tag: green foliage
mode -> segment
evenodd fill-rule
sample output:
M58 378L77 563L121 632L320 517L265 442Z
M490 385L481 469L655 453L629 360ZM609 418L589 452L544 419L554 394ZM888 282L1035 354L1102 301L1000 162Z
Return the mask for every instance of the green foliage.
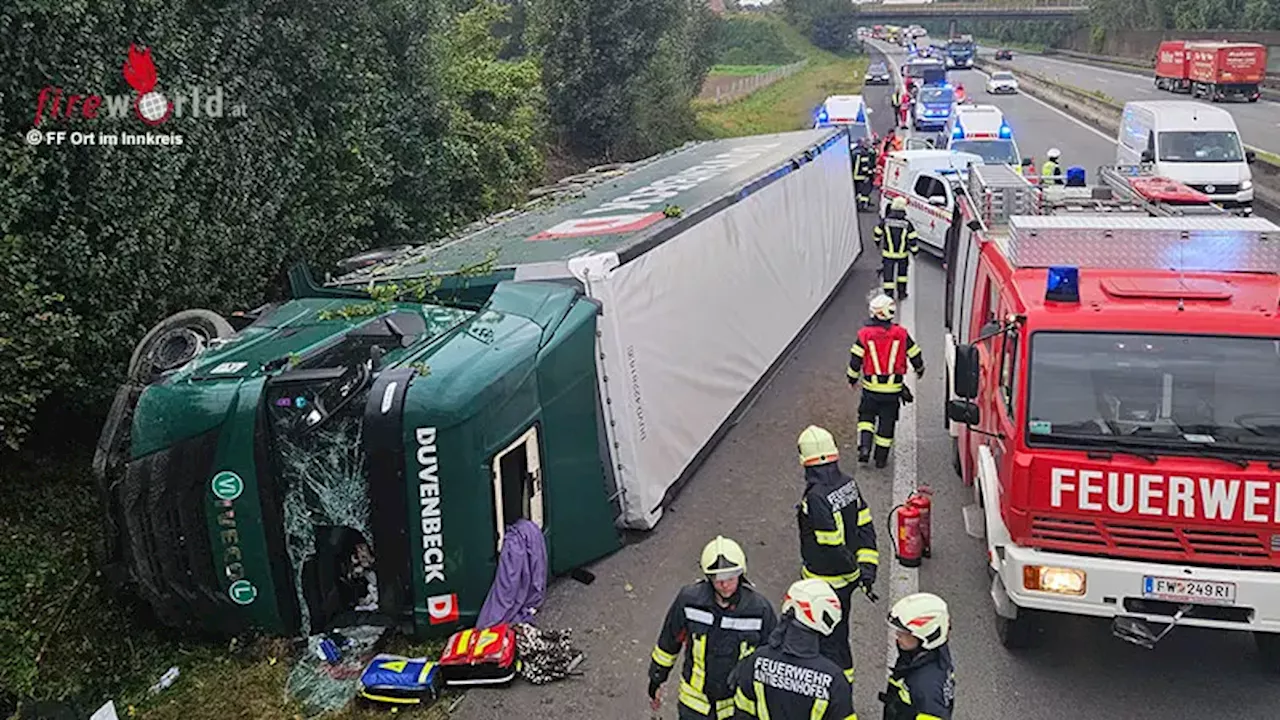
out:
M12 0L0 6L0 60L9 71L0 81L3 135L12 139L31 129L40 88L55 85L69 93L132 94L120 71L131 42L151 47L161 90L171 98L195 86L222 89L226 111L242 103L246 117L175 117L151 132L181 133L180 147L105 147L0 143L0 430L5 445L18 445L36 410L54 401L59 408L100 410L116 388L134 343L156 320L191 306L224 311L258 304L285 266L302 259L325 267L337 259L372 247L431 240L465 222L509 205L540 177L543 104L537 61L499 62L502 41L488 31L504 14L493 1L459 0L466 12L452 15L431 0L305 0L287 5L265 0L224 0L214 3L146 3L145 12L126 0L56 3L45 0ZM131 117L63 120L45 119L40 129L143 133L147 127Z
M673 0L617 0L605 3L594 0L540 0L535 6L533 32L541 54L551 122L561 144L589 158L609 159L637 158L669 148L689 138L695 121L690 105L714 60L711 33L715 19L705 4Z
M857 46L855 34L857 23L856 7L848 0L781 0L783 4L783 12L787 22L799 30L816 46L827 51L839 53L848 51Z
M785 65L802 59L788 45L778 29L777 24L758 17L735 15L726 18L716 25L713 36L716 62L723 65L738 66L765 65Z

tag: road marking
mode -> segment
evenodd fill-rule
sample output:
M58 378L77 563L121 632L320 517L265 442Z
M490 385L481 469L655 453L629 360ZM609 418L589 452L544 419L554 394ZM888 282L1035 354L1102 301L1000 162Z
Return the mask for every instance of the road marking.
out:
M1056 113L1064 118L1102 138L1113 144L1117 144L1116 138L1111 137L1100 131L1092 126L1060 109L1053 106L1028 93L1019 91L1020 95L1035 102ZM981 70L976 71L989 78L990 76L985 72Z
M895 434L891 506L904 501L917 487L918 460L917 451L918 442L915 410L916 402L901 406L901 411ZM919 591L919 568L907 568L900 565L893 550L896 545L896 538L891 534L887 534L887 566L891 569L889 581L889 608L901 598ZM899 303L900 323L915 337L917 322L916 299L920 291L916 272L918 260L913 258L908 269L908 289L915 288L914 293ZM890 668L896 662L897 650L894 629L887 628L887 663Z

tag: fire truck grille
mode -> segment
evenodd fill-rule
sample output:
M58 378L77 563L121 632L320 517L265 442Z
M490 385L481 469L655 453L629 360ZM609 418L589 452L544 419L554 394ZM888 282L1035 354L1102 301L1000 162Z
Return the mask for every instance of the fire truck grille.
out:
M1042 516L1033 516L1031 526L1031 545L1041 549L1070 551L1147 559L1241 567L1269 567L1280 560L1280 552L1274 551L1275 539L1268 531L1220 530L1162 527L1137 523Z

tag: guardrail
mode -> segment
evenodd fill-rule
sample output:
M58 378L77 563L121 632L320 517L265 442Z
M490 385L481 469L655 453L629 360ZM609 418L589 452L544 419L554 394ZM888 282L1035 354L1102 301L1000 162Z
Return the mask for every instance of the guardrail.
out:
M1013 73L1019 79L1019 90L1096 126L1114 136L1118 131L1124 104L1104 94L1075 87L1061 81L1003 63L985 58L978 58L975 62L976 68L989 70L996 69ZM1280 158L1257 148L1245 145L1246 149L1252 150L1258 155L1252 167L1256 201L1280 209Z
M702 94L699 99L705 102L717 105L733 102L767 86L796 73L807 64L807 59L803 59L797 62L776 68L768 72L739 78L726 86L716 84L712 92Z

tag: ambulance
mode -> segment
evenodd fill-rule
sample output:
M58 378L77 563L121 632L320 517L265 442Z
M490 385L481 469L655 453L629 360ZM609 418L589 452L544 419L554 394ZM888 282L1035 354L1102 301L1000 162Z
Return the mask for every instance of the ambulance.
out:
M1017 649L1034 643L1037 626L1056 613L1108 619L1115 637L1149 649L1179 626L1251 632L1267 670L1280 671L1280 332L1276 317L1280 285L1280 227L1259 217L1151 215L1145 207L1098 201L1059 210L1044 200L1044 192L1006 166L982 165L970 168L946 251L945 338L948 398L946 416L955 445L954 466L974 496L963 512L967 532L985 545L995 628L1004 647Z
M939 256L943 251L947 229L952 223L958 195L956 185L966 177L971 164L981 164L984 160L977 154L938 149L912 149L893 152L887 157L881 189L880 213L883 217L893 199L900 196L908 199L907 216L918 231L921 249Z
M1011 128L999 107L987 104L959 106L946 131L948 150L973 153L981 156L986 164L1008 164L1017 168L1031 165L1031 158L1024 160L1021 156Z

